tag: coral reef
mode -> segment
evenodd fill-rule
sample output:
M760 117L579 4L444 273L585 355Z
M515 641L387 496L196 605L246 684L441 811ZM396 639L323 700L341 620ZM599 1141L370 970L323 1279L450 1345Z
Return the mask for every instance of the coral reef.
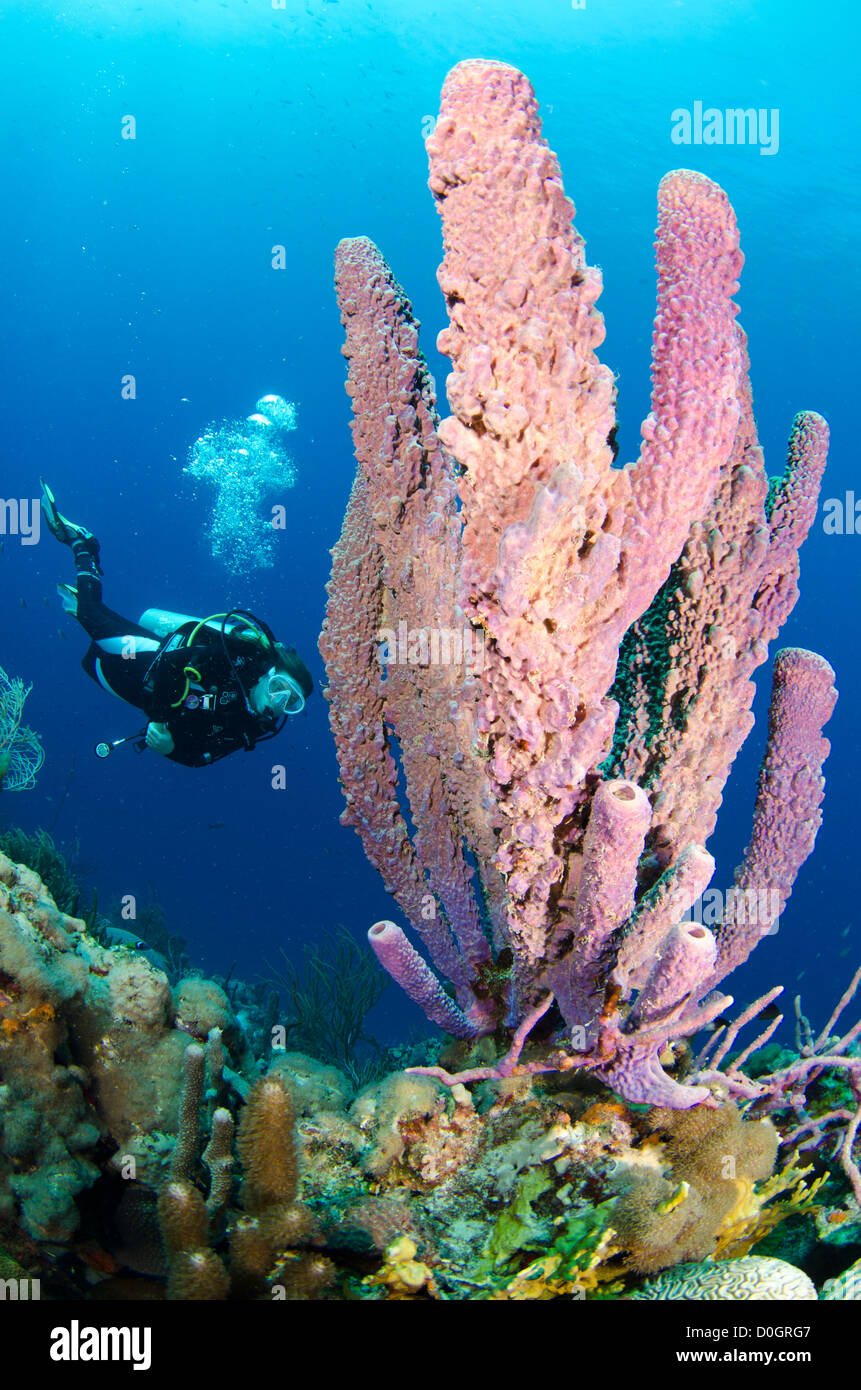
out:
M98 1156L107 1144L123 1154L134 1148L143 1135L171 1127L175 1119L185 1035L172 1027L170 991L165 977L132 952L106 950L87 934L83 923L60 912L36 874L0 855L0 1078L2 1085L0 1164L3 1170L5 1215L16 1215L34 1238L68 1239L78 1224L75 1197L99 1178Z
M105 946L132 945L149 959L151 964L164 971L173 985L191 972L191 964L186 952L187 943L184 937L168 928L165 912L151 886L147 898L142 904L136 901L131 905L125 901L117 901L111 904L106 915L97 918L92 927L93 932Z
M248 1094L235 1140L242 1173L240 1208L227 1216L227 1259L223 1259L211 1245L227 1211L231 1192L233 1117L225 1107L213 1111L210 1136L202 1159L209 1172L209 1194L206 1200L191 1179L199 1136L199 1107L202 1095L204 1050L193 1043L186 1052L186 1076L178 1138L168 1179L158 1197L159 1225L168 1262L167 1299L181 1301L217 1301L232 1295L244 1298L270 1297L291 1301L316 1297L331 1282L332 1268L325 1256L301 1250L315 1230L311 1213L297 1201L298 1167L294 1137L294 1114L291 1094L281 1077L273 1073L259 1079Z
M214 1028L223 1032L231 1027L233 1016L227 995L223 989L214 982L195 975L188 975L178 982L172 992L177 1025L196 1038L205 1040Z
M771 1176L777 1152L778 1134L770 1122L744 1123L731 1101L715 1111L699 1108L689 1111L652 1111L646 1123L648 1130L661 1138L662 1172L633 1167L622 1181L623 1195L613 1216L618 1240L628 1251L629 1267L646 1273L681 1262L700 1260L718 1250L723 1230L732 1229L744 1211L749 1213L755 1183Z
M855 1297L856 1212L847 1175L817 1149L819 1175L775 1159L779 1143L793 1155L793 1116L753 1119L724 1091L716 1108L642 1110L616 1100L592 1077L577 1071L480 1078L472 1089L403 1070L358 1089L340 1069L299 1053L257 1048L218 983L191 975L172 990L165 975L132 948L100 946L81 922L60 912L34 872L0 857L0 1247L8 1264L42 1280L47 1295L66 1298L163 1298L180 1301L348 1299L534 1300L627 1298L655 1271L669 1269L666 1283L646 1284L644 1296L674 1298L688 1274L672 1282L678 1261L695 1261L697 1287L747 1296L747 1255L763 1241L774 1264L784 1228L796 1263L816 1269L820 1251L829 1249L829 1297ZM474 1061L493 1054L491 1038L469 1044Z
M185 1299L256 1295L279 1287L284 1298L309 1297L329 1283L330 1269L321 1255L300 1256L295 1249L312 1230L311 1215L295 1201L298 1178L293 1135L293 1101L282 1076L284 1060L254 1083L258 1068L224 992L214 981L187 975L172 991L166 976L133 948L101 946L80 921L61 912L35 872L0 855L0 1222L6 1241L90 1246L95 1211L98 1240L112 1249L110 1260L148 1274L167 1275L167 1297ZM297 1085L301 1088L302 1064L330 1074L330 1088L352 1098L352 1086L341 1074L297 1056ZM231 1206L234 1117L229 1106L241 1110L236 1145L242 1179L240 1198ZM233 1252L227 1265L209 1243L220 1234ZM249 1250L256 1242L265 1258L252 1281ZM200 1159L198 1152L203 1118L210 1136ZM196 1183L208 1172L206 1199ZM84 1209L78 1199L93 1189Z
M81 889L77 879L73 861L78 855L64 853L55 843L50 834L44 828L29 833L18 827L9 827L0 833L0 851L14 863L28 867L36 873L50 893L56 905L63 912L75 917L79 904Z

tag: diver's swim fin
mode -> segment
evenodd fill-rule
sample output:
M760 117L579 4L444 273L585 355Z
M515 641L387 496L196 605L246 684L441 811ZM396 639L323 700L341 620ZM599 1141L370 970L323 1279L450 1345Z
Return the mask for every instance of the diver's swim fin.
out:
M62 603L64 610L73 616L77 616L77 609L78 597L77 590L73 586L61 583L57 585L57 591Z
M41 492L41 509L49 530L58 541L71 547L80 573L93 573L99 577L102 573L99 563L99 543L95 536L85 527L70 521L59 512L52 490L44 480L40 478Z
M71 545L79 537L75 534L79 528L71 526L59 512L53 492L46 482L40 478L41 494L41 509L47 525L53 536L63 544Z

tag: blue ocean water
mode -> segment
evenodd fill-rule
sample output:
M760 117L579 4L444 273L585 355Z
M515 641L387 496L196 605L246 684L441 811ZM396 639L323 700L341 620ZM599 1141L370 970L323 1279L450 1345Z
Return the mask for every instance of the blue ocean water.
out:
M78 668L86 641L60 610L53 586L72 577L69 557L46 532L35 547L7 535L2 554L2 666L34 685L25 716L45 741L46 761L35 791L3 795L0 822L53 827L58 842L74 844L101 901L154 891L201 968L254 977L281 948L294 956L324 928L342 922L357 938L393 908L353 832L338 825L342 804L316 649L330 559L354 471L339 324L332 287L332 252L341 236L367 234L380 245L422 319L425 349L442 396L447 364L433 347L446 318L435 278L441 247L422 143L447 69L463 57L496 57L521 67L533 82L591 260L604 268L607 339L600 356L619 374L622 458L634 457L648 400L656 186L664 172L681 165L700 169L724 186L738 215L746 264L739 302L751 349L756 414L770 473L781 471L791 418L799 408L817 409L831 422L832 450L823 496L841 499L856 486L858 128L845 97L860 25L854 6L753 0L625 0L398 3L394 0L206 0L53 4L26 0L3 4L0 91L2 109L0 487L3 497L36 497L40 472L50 480L63 510L100 536L109 604L134 618L151 604L202 615L239 605L259 613L309 661L319 690L274 745L195 772L125 748L99 762L92 746L139 728L137 713L102 694ZM780 981L819 1021L859 962L855 896L858 662L854 641L861 534L825 535L820 515L802 554L802 597L778 643L815 647L836 666L841 697L831 724L824 826L776 935L731 982L740 1002ZM298 473L273 567L237 578L212 558L204 534L212 499L182 473L189 447L212 420L243 418L266 391L297 403L298 427L288 440ZM779 149L673 144L671 112L698 103L779 111ZM725 884L746 843L770 680L760 668L757 727L737 761L712 848ZM420 1015L390 988L371 1023L381 1038L423 1028ZM287 789L272 790L272 762L286 764ZM271 268L272 245L287 247L286 269ZM136 399L120 398L125 373L136 378ZM121 138L125 116L135 116L136 139Z

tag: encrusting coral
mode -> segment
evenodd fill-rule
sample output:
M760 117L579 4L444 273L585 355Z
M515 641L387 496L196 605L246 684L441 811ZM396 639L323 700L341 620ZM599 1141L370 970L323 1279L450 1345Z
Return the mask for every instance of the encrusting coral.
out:
M30 834L18 827L9 826L0 833L0 851L14 863L31 868L49 890L55 903L63 911L75 916L79 903L81 888L76 878L72 860L55 843L51 835L42 828Z
M169 1020L170 993L165 978L131 953L107 951L86 935L84 924L59 912L36 874L0 856L0 1171L5 1192L0 1214L17 1219L34 1239L69 1239L79 1224L75 1198L99 1179L96 1149L106 1143L119 1150L140 1133L171 1125L178 1093L177 1075L186 1038L172 1031Z

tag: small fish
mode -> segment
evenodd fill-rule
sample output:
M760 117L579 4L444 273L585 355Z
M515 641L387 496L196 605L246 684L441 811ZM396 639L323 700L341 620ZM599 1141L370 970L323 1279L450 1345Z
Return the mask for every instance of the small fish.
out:
M208 824L207 828L210 830L215 830L219 829L224 828L225 822L216 822Z
M86 1265L97 1272L110 1275L117 1273L120 1267L111 1256L95 1244L85 1245L77 1245L76 1256Z
M109 948L124 947L140 952L153 966L167 972L168 964L164 956L152 947L144 940L121 928L107 927L104 932L104 936Z
M147 942L125 929L112 927L106 927L104 934L110 946L124 946L141 951L149 950L150 948Z
M22 597L20 600L20 604L23 609L27 609L28 606L25 599Z

